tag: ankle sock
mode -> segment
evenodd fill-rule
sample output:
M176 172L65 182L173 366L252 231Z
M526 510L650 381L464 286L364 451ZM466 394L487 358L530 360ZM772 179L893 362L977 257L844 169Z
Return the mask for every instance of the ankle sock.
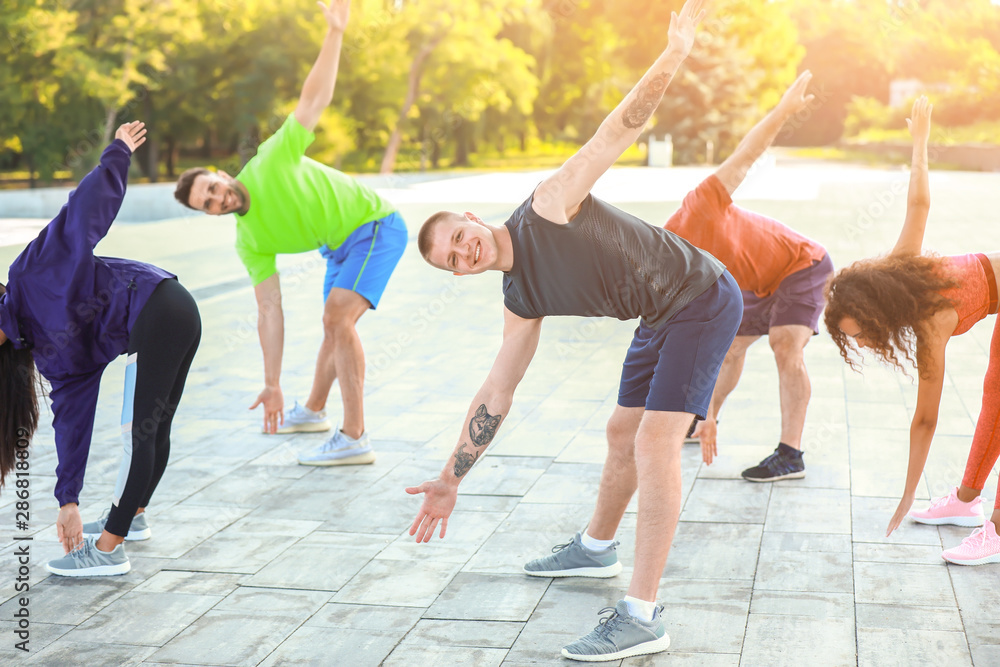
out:
M778 449L779 453L783 456L787 457L802 458L802 453L801 451L791 447L783 442L779 442Z
M608 548L614 543L614 539L608 540L599 540L592 537L585 531L581 536L581 542L585 549L592 551L602 551Z
M655 600L652 602L638 599L631 596L625 596L624 599L628 607L629 614L634 617L646 622L652 621L656 606Z

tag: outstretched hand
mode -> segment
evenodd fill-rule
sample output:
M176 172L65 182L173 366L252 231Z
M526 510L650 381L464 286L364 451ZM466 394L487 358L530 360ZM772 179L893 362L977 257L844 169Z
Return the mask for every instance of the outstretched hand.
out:
M679 15L675 12L671 12L671 20L668 32L669 44L669 49L673 50L686 58L694 44L697 26L706 15L706 11L702 10L705 0L687 0Z
M920 96L914 102L911 113L911 117L906 119L907 126L914 140L925 141L929 139L933 106L926 96Z
M893 516L888 525L886 533L886 537L889 537L900 525L908 513L912 506L914 501L913 497L904 496L901 500Z
M133 152L146 141L146 129L143 121L135 121L123 124L115 131L115 138L123 141L128 147L131 153Z
M331 0L328 5L321 1L317 3L323 13L329 27L330 31L344 32L348 23L350 10L350 0Z
M778 106L782 109L786 116L792 116L808 106L815 98L813 94L805 95L813 75L810 70L804 70L797 78L784 94L781 99Z
M409 494L416 495L421 493L425 494L422 505L409 531L410 536L416 535L416 542L430 542L439 520L441 524L440 539L444 539L449 518L457 501L457 486L450 485L439 479L422 483L416 487L409 487L404 490Z
M270 434L276 434L278 427L283 425L284 421L283 414L283 394L280 387L268 387L266 386L258 396L255 402L248 409L253 410L262 404L264 407L264 413L263 432Z
M710 465L718 454L717 443L717 421L707 417L704 421L699 421L693 434L693 437L698 437L700 444L702 453L703 461L706 465Z

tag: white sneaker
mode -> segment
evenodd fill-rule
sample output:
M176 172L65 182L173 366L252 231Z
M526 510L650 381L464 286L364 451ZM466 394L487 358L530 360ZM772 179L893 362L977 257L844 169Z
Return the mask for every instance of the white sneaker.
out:
M369 464L375 462L375 455L369 441L367 432L363 433L357 440L348 437L338 428L333 436L321 445L305 451L298 456L298 464L305 465L324 466Z
M283 424L277 429L276 434L286 434L300 432L321 432L330 430L331 424L325 410L315 412L301 405L296 401L286 416Z

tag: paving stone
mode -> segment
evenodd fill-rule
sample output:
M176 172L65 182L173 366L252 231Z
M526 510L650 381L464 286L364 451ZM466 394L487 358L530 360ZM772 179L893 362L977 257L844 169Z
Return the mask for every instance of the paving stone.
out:
M449 584L425 613L423 618L495 621L527 621L539 600L549 586L549 579L519 575L493 575L470 573L459 573Z
M396 561L392 560L371 560L334 596L333 601L338 602L359 604L394 605L426 607L433 603L439 593L459 570L460 566L452 563Z
M943 565L892 564L859 562L855 564L855 593L858 603L885 603L903 605L918 605L938 607L947 607L955 605L955 595L953 591L947 567Z
M468 665L472 667L499 667L507 653L506 649L461 647L436 647L420 645L411 645L404 642L395 648L382 664L385 667L438 667L443 664Z
M665 570L666 575L678 578L703 579L753 579L759 550L762 531L761 526L754 524L709 523L681 521L678 526Z
M186 629L150 656L155 661L223 665L256 665L271 653L303 620L297 616L277 613L250 615L234 611L219 611L211 610L189 625Z
M414 645L483 647L488 648L510 648L524 627L524 623L510 622L464 620L441 620L425 619L418 622L406 637L406 643Z
M963 632L963 622L958 607L922 607L887 604L857 604L856 610L857 626L861 628L871 628L894 629L910 631L935 630L946 632Z
M71 642L123 644L132 644L152 646L161 646L184 629L221 600L223 596L149 592L128 592L80 625L65 638Z
M908 630L881 628L859 628L857 637L858 647L858 667L880 667L889 666L907 667L914 665L933 667L957 667L973 665L966 636L961 632L947 632L935 630L923 630L919 633Z
M38 653L73 629L73 625L60 625L30 620L26 647L29 651L25 653L14 645L26 640L13 633L19 629L17 622L5 620L0 622L0 634L7 640L0 644L0 659L7 664L17 664Z
M385 632L403 637L418 621L424 610L424 608L389 606L364 605L332 602L325 605L306 621L305 625L329 628L344 628L358 630Z
M763 524L766 516L768 498L771 491L770 485L749 483L742 479L734 480L698 479L695 484L684 506L680 517L681 521L701 521L723 523L752 523Z
M758 614L764 616L787 615L805 618L810 617L819 619L832 618L841 618L854 619L855 615L854 597L852 593L832 593L797 591L773 591L754 588L750 610L751 614Z
M369 535L357 533L333 533L316 531L294 544L272 560L255 574L244 581L244 585L264 587L337 591L389 543L389 537L382 535Z
M128 645L120 646L63 641L58 640L30 658L27 664L52 667L64 667L68 665L101 664L122 667L143 664L144 659L155 651L154 647Z
M797 667L801 665L838 667L855 663L856 657L854 646L854 624L850 618L820 618L785 615L763 615L751 613L747 622L745 644L742 654L741 665L760 665Z
M351 629L302 626L286 639L261 663L261 667L297 667L304 664L313 667L327 667L331 665L349 665L353 667L378 667L398 643L403 635L384 632L371 631L361 632Z
M683 652L711 652L736 653L741 651L751 595L751 583L742 581L720 581L688 580L668 578L661 581L659 601L664 607L663 618L666 629L671 638L671 649ZM704 628L712 628L711 632L706 633Z
M775 484L771 494L764 529L768 531L780 532L835 533L851 534L851 494L845 490L792 488Z

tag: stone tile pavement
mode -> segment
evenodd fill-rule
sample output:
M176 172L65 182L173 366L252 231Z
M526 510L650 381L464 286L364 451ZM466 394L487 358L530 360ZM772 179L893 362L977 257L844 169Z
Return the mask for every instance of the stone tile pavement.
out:
M595 625L597 610L621 598L632 568L634 504L620 531L624 573L614 580L547 580L522 576L520 566L583 527L592 508L604 452L603 425L614 405L619 367L633 324L553 318L492 451L468 476L445 540L418 546L405 534L419 503L402 489L435 475L455 442L460 419L491 364L501 339L500 276L459 279L426 267L411 244L379 310L360 321L369 365L366 387L367 420L379 458L373 466L327 470L296 466L295 454L324 435L263 436L259 414L246 411L262 384L253 297L233 252L230 222L198 218L116 227L98 250L152 261L177 273L198 298L206 331L175 426L171 462L149 511L153 539L126 545L134 569L122 577L76 581L47 576L42 564L62 552L55 539L54 446L47 417L32 446L30 592L16 595L15 497L6 489L0 499L0 663L15 665L506 665L560 665L559 648ZM814 390L805 437L807 478L773 485L746 484L738 472L774 449L779 427L776 368L765 342L750 349L744 378L722 413L718 462L704 467L697 446L683 451L684 511L660 589L672 650L620 664L638 665L1000 665L1000 567L948 567L938 554L967 535L966 529L905 524L890 538L883 537L905 475L908 420L915 402L915 386L903 375L874 366L853 374L823 333L806 348ZM838 265L888 249L898 232L905 205L906 172L802 163L761 170L740 193L742 204L777 217L825 244ZM993 318L951 343L940 424L920 493L925 499L959 482L978 410ZM941 172L932 175L933 205L927 245L943 253L1000 249L993 203L1000 175ZM322 263L316 254L282 258L287 327L283 386L288 402L307 393L320 337ZM408 184L403 178L388 185L414 231L425 215L444 205L500 221L540 174L507 174ZM651 221L663 221L705 170L628 170L609 173L598 192ZM119 457L118 422L124 368L115 363L105 377L81 511L88 521L108 504ZM14 650L17 597L30 597L30 653ZM0 266L6 266L20 248L0 247Z

